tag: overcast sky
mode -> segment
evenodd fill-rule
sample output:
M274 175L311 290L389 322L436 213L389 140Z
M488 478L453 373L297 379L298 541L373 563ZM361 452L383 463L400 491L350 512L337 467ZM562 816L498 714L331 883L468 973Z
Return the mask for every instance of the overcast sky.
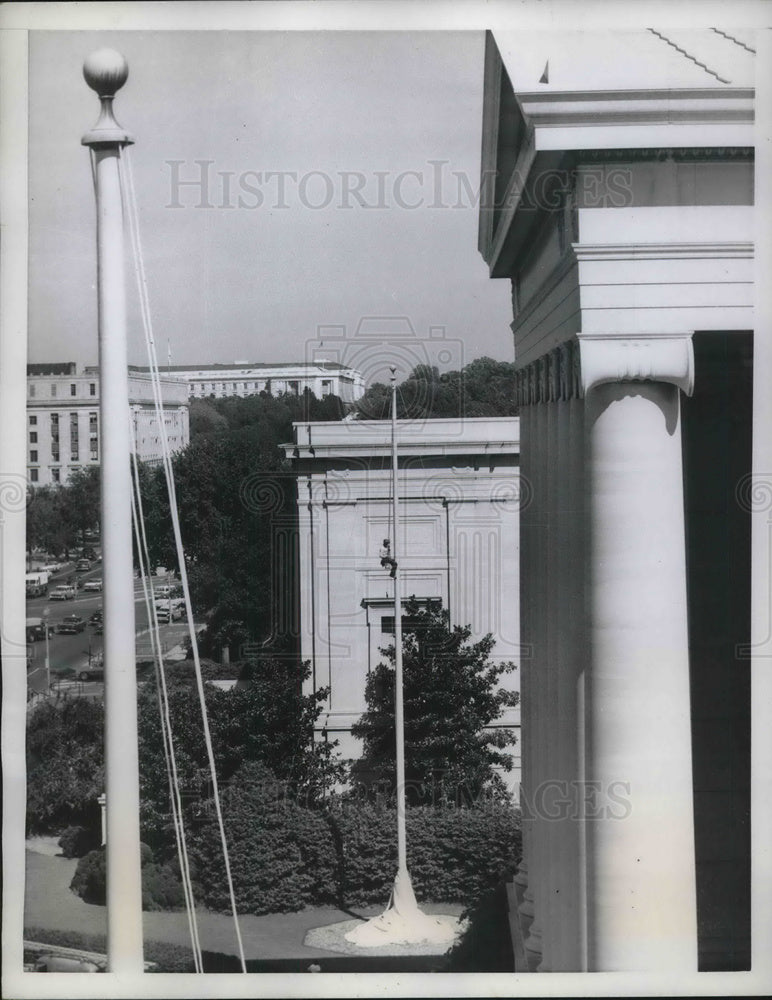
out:
M137 139L131 153L159 360L166 361L168 338L174 363L301 360L313 356L356 358L369 380L383 375L380 356L406 369L425 359L451 369L483 354L510 361L513 357L509 282L490 279L477 247L477 191L479 184L484 39L483 32L64 32L31 32L29 129L30 231L29 361L74 360L80 365L97 362L94 198L88 155L79 138L97 119L98 101L81 76L83 56L103 45L119 49L129 62L131 76L115 100L116 119ZM130 362L144 363L133 280L130 273ZM362 352L363 328L372 347Z

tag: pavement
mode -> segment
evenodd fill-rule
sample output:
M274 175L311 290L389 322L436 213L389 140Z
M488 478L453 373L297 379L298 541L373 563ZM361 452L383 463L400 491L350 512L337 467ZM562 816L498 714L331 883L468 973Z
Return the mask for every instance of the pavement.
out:
M86 903L69 890L69 886L78 861L61 857L55 838L35 838L27 841L24 927L57 930L76 930L86 934L106 934L106 907ZM305 945L308 931L356 919L363 920L380 912L384 907L372 907L344 910L334 907L319 907L288 914L284 913L259 916L248 914L240 916L239 922L246 958L250 960L310 960L335 957L336 951ZM232 955L238 954L232 916L198 909L196 913L202 950ZM190 940L186 912L152 912L142 914L145 941L157 941L189 946ZM458 915L462 908L458 903L421 906L426 912Z

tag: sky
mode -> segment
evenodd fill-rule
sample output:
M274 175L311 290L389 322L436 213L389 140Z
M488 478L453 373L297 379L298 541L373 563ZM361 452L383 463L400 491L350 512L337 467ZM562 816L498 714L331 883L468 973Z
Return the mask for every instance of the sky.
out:
M483 32L234 32L230 31L98 32L39 31L29 34L29 362L76 360L79 366L97 362L94 194L88 155L79 138L98 118L98 99L81 77L84 56L103 45L119 49L128 60L130 76L114 102L115 117L137 140L130 151L158 360L181 364L238 361L276 362L325 358L358 365L368 381L385 378L387 363L395 363L405 376L417 362L452 370L481 355L513 360L509 281L491 280L477 246L484 40ZM128 268L130 363L146 364L133 273Z

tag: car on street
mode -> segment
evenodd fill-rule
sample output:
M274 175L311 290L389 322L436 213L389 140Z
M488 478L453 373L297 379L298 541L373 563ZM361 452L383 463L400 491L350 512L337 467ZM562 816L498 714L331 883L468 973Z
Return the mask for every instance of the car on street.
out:
M78 674L78 679L83 682L88 681L99 681L104 680L104 668L102 664L82 669Z
M77 561L76 567L76 572L85 572L91 569L91 564L89 558L82 558Z
M35 617L26 619L26 643L32 643L46 638L46 630L49 634L53 631L53 627L50 623L48 626L43 618Z
M60 634L76 634L85 630L86 626L86 620L75 614L66 616L56 627L56 632Z
M103 622L103 609L100 607L93 612L89 618L89 624L94 625Z
M103 582L101 578L96 578L88 581L83 585L84 592L101 592L103 588Z
M51 600L70 600L76 598L76 588L71 585L66 585L62 584L55 587L50 591L48 599Z

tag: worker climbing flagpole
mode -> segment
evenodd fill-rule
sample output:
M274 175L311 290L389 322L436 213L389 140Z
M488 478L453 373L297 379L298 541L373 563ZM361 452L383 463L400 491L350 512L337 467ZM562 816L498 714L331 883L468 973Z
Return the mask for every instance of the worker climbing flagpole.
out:
M83 71L86 82L99 96L102 111L95 126L82 137L82 144L90 148L93 161L97 212L98 317L100 396L101 531L103 567L107 903L108 972L127 975L143 972L142 910L139 820L139 789L132 536L129 412L127 369L127 344L123 214L119 169L120 150L134 141L113 117L112 99L128 78L128 66L123 56L111 49L100 49L85 59Z

